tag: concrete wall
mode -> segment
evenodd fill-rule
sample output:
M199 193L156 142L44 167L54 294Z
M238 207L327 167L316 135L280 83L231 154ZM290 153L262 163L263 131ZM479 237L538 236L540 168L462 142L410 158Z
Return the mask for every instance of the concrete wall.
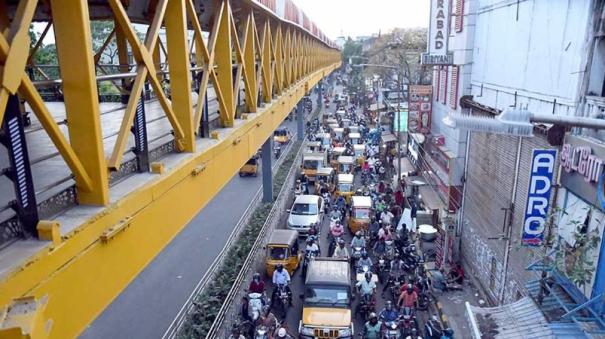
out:
M586 50L588 26L591 19L591 0L529 0L521 1L481 0L477 12L473 59L472 92L476 101L491 107L502 109L515 104L515 92L517 92L517 107L528 105L529 110L538 113L575 114L575 107L579 99L579 89Z

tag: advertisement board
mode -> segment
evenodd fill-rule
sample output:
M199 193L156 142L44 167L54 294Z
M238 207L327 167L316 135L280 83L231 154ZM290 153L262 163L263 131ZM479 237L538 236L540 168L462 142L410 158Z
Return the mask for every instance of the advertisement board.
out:
M534 149L532 155L532 161L530 170L528 190L521 241L522 245L529 246L538 246L542 245L544 238L545 225L548 215L556 161L557 157L557 150L551 149Z
M428 85L409 85L408 122L408 130L412 133L421 133L426 134L430 133L431 129L432 101L432 86Z

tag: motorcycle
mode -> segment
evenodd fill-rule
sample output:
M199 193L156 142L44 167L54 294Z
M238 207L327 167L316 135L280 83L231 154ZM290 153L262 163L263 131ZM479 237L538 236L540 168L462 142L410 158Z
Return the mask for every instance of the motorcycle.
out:
M283 319L285 319L287 314L287 312L291 302L291 297L286 288L286 285L282 284L278 284L276 288L277 288L277 292L276 295L279 301L279 306L282 308L281 313ZM275 304L275 301L272 303Z
M383 257L385 256L380 256L378 259L378 278L380 283L383 284L389 275L389 262Z
M356 313L364 322L370 320L368 319L370 314L371 313L375 312L375 301L372 295L366 294L361 297L360 303L357 308Z
M302 268L302 274L303 282L306 278L306 277L308 266L310 262L315 260L316 254L317 253L311 252L307 252L305 255Z
M276 146L275 148L274 146L274 151L275 159L279 159L281 155L281 148L280 146Z
M445 331L444 330L436 315L434 315L425 323L424 330L426 339L442 339Z
M254 339L268 339L269 337L269 329L267 326L260 324L262 325L256 326L254 333Z
M363 249L363 247L359 246L357 247L353 247L351 253L351 266L355 268L356 267L356 263L361 257L361 253Z
M248 296L248 314L251 319L255 322L260 318L262 310L263 304L262 299L263 295L260 293L249 293Z
M399 326L399 320L394 321L390 322L385 322L385 329L383 333L383 338L386 339L400 339L401 337L401 332Z
M404 337L409 335L413 336L413 332L417 332L417 328L415 316L413 309L409 307L405 307L402 309L401 320L401 324L402 330Z

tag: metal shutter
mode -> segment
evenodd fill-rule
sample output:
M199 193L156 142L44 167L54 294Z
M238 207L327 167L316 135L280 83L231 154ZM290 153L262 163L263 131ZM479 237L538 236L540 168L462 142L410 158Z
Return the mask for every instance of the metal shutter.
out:
M461 248L462 254L471 265L475 273L485 289L491 292L493 298L497 298L498 292L502 286L501 275L503 267L504 249L504 241L486 239L503 233L504 211L500 209L509 207L514 179L513 174L515 169L518 138L510 136L481 133L472 133L469 152L468 172L465 184L466 186L464 220L465 224L461 241ZM492 257L496 262L495 276L491 276ZM495 280L495 290L489 290L490 280Z
M456 0L455 21L455 31L459 33L460 32L462 32L463 28L464 7L464 0Z
M458 84L459 72L459 66L451 66L452 69L451 74L450 96L450 107L455 110L457 109Z
M510 253L508 271L509 276L505 293L505 302L513 301L515 297L515 288L519 290L525 296L524 282L529 280L535 278L535 273L524 269L536 258L534 257L532 261L531 251L519 245L522 231L529 184L529 178L531 162L531 158L533 149L552 149L557 147L549 145L544 135L535 133L534 137L522 139L518 176L517 191L514 206L511 235L511 245L514 249ZM551 196L550 210L554 205L554 196ZM559 157L557 157L556 169L559 165ZM555 183L557 173L555 171ZM516 287L514 282L518 283Z

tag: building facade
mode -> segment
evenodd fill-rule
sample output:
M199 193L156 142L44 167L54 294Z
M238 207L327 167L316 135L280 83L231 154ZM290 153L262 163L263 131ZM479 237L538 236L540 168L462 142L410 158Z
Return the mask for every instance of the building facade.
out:
M545 0L510 1L492 0L450 0L450 29L447 50L454 55L452 65L434 66L432 135L442 136L443 145L455 157L453 181L449 184L462 186L463 196L461 200L456 231L460 256L493 304L508 303L530 294L526 287L528 282L537 278L536 272L527 269L539 256L542 250L522 243L527 242L528 198L531 194L533 150L557 150L550 203L551 211L572 210L585 226L582 230L592 230L602 238L604 208L586 197L586 187L576 185L571 191L563 180L559 186L561 162L569 161L564 156L574 142L584 145L573 136L583 134L595 149L599 149L605 133L535 123L532 137L491 134L452 129L443 124L442 119L452 112L493 117L506 109L526 109L532 113L605 118L605 51L602 0L551 1ZM588 283L576 287L587 300L605 291L604 260L599 254L603 251L600 243L590 254L594 261L594 274ZM558 218L551 229L557 245L564 242L571 246L574 223ZM572 142L567 149L563 145L568 141ZM427 166L436 167L429 159ZM598 179L590 184L598 187Z

